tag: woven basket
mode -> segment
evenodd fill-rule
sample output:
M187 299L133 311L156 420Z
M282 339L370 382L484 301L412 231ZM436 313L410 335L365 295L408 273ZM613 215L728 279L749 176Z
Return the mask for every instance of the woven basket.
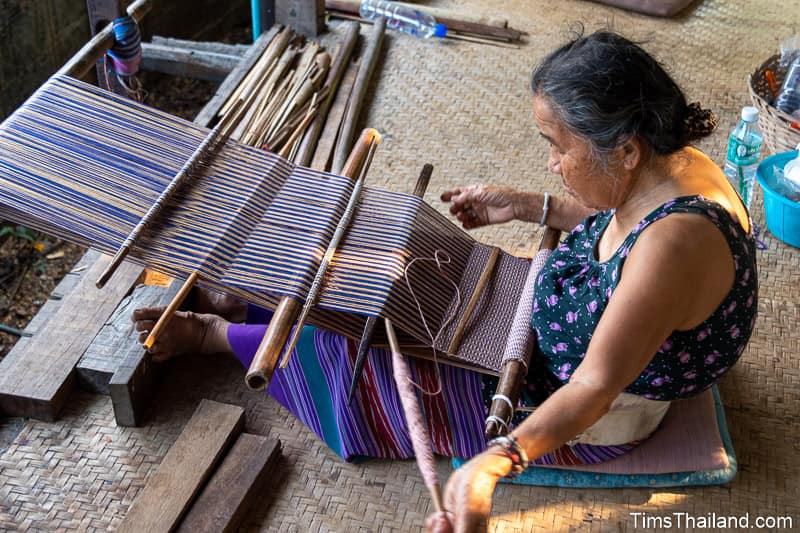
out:
M780 87L787 73L787 69L779 65L780 55L776 54L763 63L750 77L748 81L750 94L753 104L759 111L759 126L769 149L773 153L779 153L794 150L800 142L800 122L788 114L778 110L764 98L768 97L773 102L772 92L764 74L766 70L771 70L775 75L777 86ZM793 122L797 127L792 127Z

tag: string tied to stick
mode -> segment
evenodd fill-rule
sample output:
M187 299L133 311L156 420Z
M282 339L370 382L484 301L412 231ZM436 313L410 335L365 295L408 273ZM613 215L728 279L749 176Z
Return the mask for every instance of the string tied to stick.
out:
M110 90L110 83L108 78L109 68L115 75L117 80L130 97L140 101L144 100L144 93L140 83L136 77L142 57L141 34L139 27L135 19L129 15L124 15L114 20L112 24L114 36L114 43L106 54L106 66L105 70L107 86Z
M444 251L438 248L434 253L434 257L416 257L410 260L404 269L404 278L411 297L416 306L423 325L428 335L433 353L433 361L436 373L437 387L435 391L428 391L408 377L408 381L416 388L425 395L434 396L440 394L442 389L437 358L437 352L436 345L439 338L446 328L452 322L456 315L455 311L459 310L461 298L459 287L443 270L443 266L451 263L451 257ZM429 326L426 319L421 305L413 289L409 273L412 266L417 261L435 263L438 271L444 279L452 285L454 289L456 301L449 315L445 317L440 327L435 335L434 335Z

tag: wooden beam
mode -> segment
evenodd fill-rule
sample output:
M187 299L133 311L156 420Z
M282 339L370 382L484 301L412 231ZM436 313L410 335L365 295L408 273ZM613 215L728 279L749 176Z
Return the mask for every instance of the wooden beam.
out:
M72 292L64 298L57 312L27 343L13 349L0 363L0 410L11 416L25 416L54 421L63 406L67 395L75 383L75 366L84 351L122 297L127 293L140 274L141 267L128 262L123 263L116 278L103 291L94 287L94 281L110 262L109 256L102 256L89 268L83 272L80 281Z
M191 507L185 518L177 529L179 533L219 532L230 533L238 530L251 507L269 491L267 485L274 480L274 471L280 457L281 445L279 441L262 436L243 433L237 440L230 451Z
M142 60L140 66L141 70L160 72L176 76L214 81L222 81L238 64L241 60L241 56L229 55L208 51L174 47L156 44L142 43Z
M215 94L202 110L198 114L194 121L197 124L202 125L207 127L211 125L219 111L233 91L240 83L258 60L272 39L282 28L276 25L260 36L234 69L222 83Z
M76 369L79 385L89 391L106 395L110 395L109 384L116 372L123 366L135 366L144 355L144 351L138 340L139 333L135 331L134 324L131 319L132 310L142 307L165 305L170 301L180 286L180 282L174 282L168 287L145 285L139 285L121 301L108 319L104 323L79 360Z
M155 35L151 39L151 44L175 48L180 48L190 50L196 50L232 56L236 56L240 58L247 54L251 47L249 44L230 44L213 41L199 41L180 39Z
M240 407L204 399L164 458L157 470L148 480L146 485L131 506L118 529L119 533L160 532L172 532L220 459L241 431L244 424L244 410Z

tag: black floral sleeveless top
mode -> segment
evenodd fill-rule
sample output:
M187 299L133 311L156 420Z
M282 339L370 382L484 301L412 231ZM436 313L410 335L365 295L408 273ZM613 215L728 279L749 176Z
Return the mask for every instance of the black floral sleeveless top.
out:
M711 386L732 366L743 352L755 324L758 289L754 241L722 206L701 196L688 196L674 199L662 205L640 221L609 260L600 263L595 257L596 244L612 217L613 211L600 212L590 216L575 228L549 258L538 278L533 307L532 322L546 366L563 382L567 381L584 357L591 337L617 285L626 259L640 234L652 223L672 213L697 213L708 217L721 231L729 244L735 264L735 278L732 289L722 303L707 320L692 330L674 331L660 348L644 371L625 391L651 399L670 400L692 396Z

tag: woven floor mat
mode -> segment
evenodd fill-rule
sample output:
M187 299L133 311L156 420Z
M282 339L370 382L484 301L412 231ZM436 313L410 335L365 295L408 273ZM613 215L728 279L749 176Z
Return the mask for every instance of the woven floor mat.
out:
M800 2L763 0L704 0L693 3L682 16L663 21L579 0L553 2L466 0L430 2L438 6L507 16L513 27L530 32L529 43L517 50L451 41L425 41L388 33L385 54L379 64L380 79L371 85L363 124L378 128L385 135L370 172L369 184L409 193L424 162L435 166L426 200L445 211L437 196L445 188L469 182L482 181L561 194L560 179L546 173L547 147L533 125L528 77L535 61L565 40L571 23L581 20L588 30L609 26L645 44L675 76L690 98L714 110L721 126L698 146L722 164L728 132L749 100L745 78L777 49L779 41L798 31ZM115 527L175 439L202 397L246 406L249 430L278 437L285 445L274 493L266 494L248 529L254 531L418 531L432 506L413 462L370 461L357 465L343 463L311 433L272 400L243 388L243 371L235 361L186 359L176 361L156 401L158 412L143 429L116 428L108 399L78 392L58 423L28 421L15 441L0 456L0 530L107 530ZM720 388L739 465L739 474L729 486L660 490L580 490L503 486L496 492L491 532L552 531L648 531L630 513L664 516L674 512L743 516L790 516L800 528L800 417L800 282L800 250L786 246L762 230L766 249L758 252L761 295L756 331L739 364L723 380ZM479 238L514 253L530 253L536 228L530 225L512 224L473 233ZM753 210L754 221L764 229L764 216L759 190ZM443 478L450 470L444 459L438 464Z

